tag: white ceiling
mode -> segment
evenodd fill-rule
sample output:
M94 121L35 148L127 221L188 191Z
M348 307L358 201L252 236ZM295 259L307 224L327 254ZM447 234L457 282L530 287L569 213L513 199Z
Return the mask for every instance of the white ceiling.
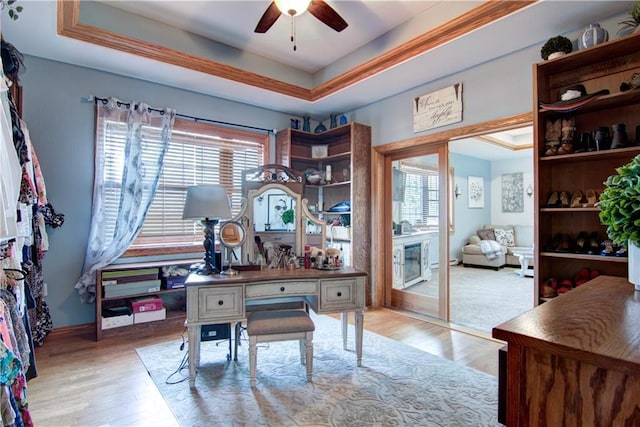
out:
M18 20L11 22L2 11L2 32L5 39L15 45L22 53L128 76L297 115L309 114L325 119L331 111L349 111L532 45L541 45L548 37L581 28L590 23L627 12L631 7L632 1L565 1L547 0L536 2L516 12L360 81L316 101L311 101L146 58L58 35L56 31L56 0L17 0L24 8ZM256 34L253 30L269 4L269 0L241 1L157 1L115 1L98 3L112 6L138 16L139 29L152 24L163 30L169 25L233 47L247 64L259 64L267 58L312 83L309 89L407 42L480 5L483 1L428 1L326 0L348 23L349 27L338 34L308 13L296 17L297 51L293 52L290 36L290 19L282 15L266 34ZM261 73L260 67L256 66L251 72ZM92 21L98 21L102 16L91 16Z
M294 53L290 40L291 30L291 19L283 14L265 34L257 34L252 31L271 2L267 0L241 1L188 1L100 1L106 4L218 41L241 50L272 59L307 72L313 73L336 61L419 14L442 5L442 1L329 1L332 8L347 20L349 27L338 33L307 13L295 17L297 49ZM466 9L481 2L468 2Z

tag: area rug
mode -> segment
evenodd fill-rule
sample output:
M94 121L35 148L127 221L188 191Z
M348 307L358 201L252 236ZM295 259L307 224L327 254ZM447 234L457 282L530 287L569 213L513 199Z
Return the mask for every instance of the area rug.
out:
M203 342L201 353L201 364L196 379L196 386L192 391L187 381L175 382L188 376L188 369L178 370L186 352L180 350L181 340L137 349L138 354L163 397L182 426L472 426L497 426L497 379L493 376L424 352L378 335L364 331L362 367L357 367L353 339L349 339L346 351L342 347L340 322L327 316L315 316L313 382L306 382L305 368L301 365L297 342L280 342L258 346L257 387L253 390L249 386L248 344L242 341L237 362L227 361L227 342Z

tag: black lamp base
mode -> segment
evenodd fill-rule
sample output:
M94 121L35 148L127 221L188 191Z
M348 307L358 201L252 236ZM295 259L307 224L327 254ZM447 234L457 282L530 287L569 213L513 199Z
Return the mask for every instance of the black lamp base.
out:
M204 275L221 274L221 269L217 266L221 264L221 252L214 252L202 262L196 263L191 265L189 269L191 272L200 275Z

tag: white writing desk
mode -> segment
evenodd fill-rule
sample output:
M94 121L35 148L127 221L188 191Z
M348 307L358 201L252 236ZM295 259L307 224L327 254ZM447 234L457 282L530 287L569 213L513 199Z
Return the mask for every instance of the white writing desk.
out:
M357 360L357 365L361 366L362 353L363 315L365 307L365 273L350 267L344 269L329 271L312 269L243 271L234 276L215 275L209 276L190 275L186 283L187 297L187 323L189 342L189 385L195 387L195 377L200 358L200 333L201 325L237 322L245 319L245 305L248 301L287 297L302 297L317 314L342 313L342 326L343 344L346 349L347 333L347 317L349 312L355 312L355 337Z

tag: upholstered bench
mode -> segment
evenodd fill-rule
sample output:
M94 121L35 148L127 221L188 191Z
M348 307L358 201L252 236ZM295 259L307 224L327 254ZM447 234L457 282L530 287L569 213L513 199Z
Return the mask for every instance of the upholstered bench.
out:
M261 300L247 301L245 305L245 311L248 316L251 312L265 311L292 310L305 310L308 314L309 308L305 300L299 297L281 297L279 298L271 298L267 300ZM241 336L243 328L242 322L236 322L235 329L235 338L234 361L237 361L238 347L241 341Z
M288 310L284 311L262 311L252 312L247 318L247 333L249 337L249 353L250 381L251 387L255 389L256 379L257 347L258 343L294 340L299 340L301 364L306 365L307 381L311 381L313 360L313 333L315 326L308 313L302 310Z

